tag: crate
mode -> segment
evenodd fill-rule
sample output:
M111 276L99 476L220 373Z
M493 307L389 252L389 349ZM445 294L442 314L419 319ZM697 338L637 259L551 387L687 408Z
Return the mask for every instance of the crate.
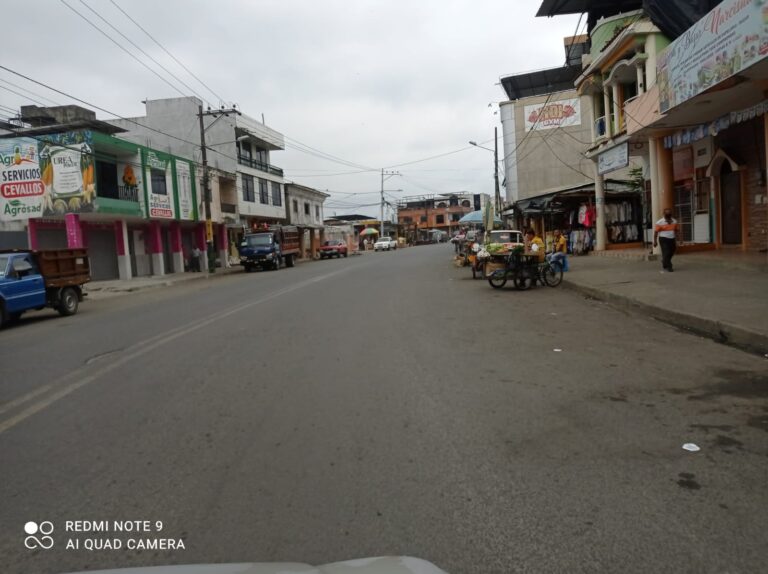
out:
M41 275L44 277L46 287L61 288L59 287L81 285L90 281L90 270L88 254L86 249L59 249L55 250L46 250L34 252Z

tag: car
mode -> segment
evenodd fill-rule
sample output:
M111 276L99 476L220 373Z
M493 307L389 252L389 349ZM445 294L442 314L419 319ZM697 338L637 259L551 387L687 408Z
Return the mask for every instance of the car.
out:
M324 242L320 248L319 253L321 259L334 257L347 257L348 253L348 248L345 242L340 240L329 240Z
M397 241L390 237L382 237L375 242L374 247L374 251L381 251L385 250L388 251L397 249Z

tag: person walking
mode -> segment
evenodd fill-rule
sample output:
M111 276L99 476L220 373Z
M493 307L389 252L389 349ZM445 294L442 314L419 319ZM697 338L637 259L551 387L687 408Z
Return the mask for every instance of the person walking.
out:
M676 250L676 244L677 220L673 218L672 210L668 208L663 211L663 218L657 221L654 227L654 240L653 245L655 249L659 243L661 246L663 271L673 272L672 259Z

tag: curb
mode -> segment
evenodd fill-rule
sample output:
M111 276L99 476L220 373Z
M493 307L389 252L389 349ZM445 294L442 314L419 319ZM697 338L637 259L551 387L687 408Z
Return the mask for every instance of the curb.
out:
M115 295L122 295L142 292L160 288L164 288L176 286L194 282L204 279L213 279L219 277L225 277L237 273L237 271L231 271L224 273L201 273L194 277L177 281L167 280L158 282L153 284L138 286L132 286L128 285L123 288L112 289L108 288L103 288L89 289L86 285L86 295L95 295L94 299L98 298L102 295L114 296Z
M715 320L679 312L644 303L632 298L597 288L583 285L564 279L561 285L573 291L609 304L614 307L633 311L667 324L736 348L748 352L768 357L768 335L759 333L737 326Z

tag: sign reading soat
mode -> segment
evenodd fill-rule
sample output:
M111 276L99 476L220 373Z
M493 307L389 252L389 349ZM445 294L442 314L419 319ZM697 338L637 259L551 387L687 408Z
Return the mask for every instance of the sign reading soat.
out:
M41 217L43 212L43 196L45 192L45 186L42 180L39 162L37 141L30 138L0 139L0 221L13 221L24 220L34 217Z
M690 99L758 62L768 56L768 3L764 0L724 0L666 48L658 57L657 72L660 94L660 109L662 113Z
M525 125L525 131L528 132L532 130L538 131L563 127L576 126L581 125L580 105L580 101L577 97L572 99L562 100L547 103L546 106L539 104L529 105L524 107Z

